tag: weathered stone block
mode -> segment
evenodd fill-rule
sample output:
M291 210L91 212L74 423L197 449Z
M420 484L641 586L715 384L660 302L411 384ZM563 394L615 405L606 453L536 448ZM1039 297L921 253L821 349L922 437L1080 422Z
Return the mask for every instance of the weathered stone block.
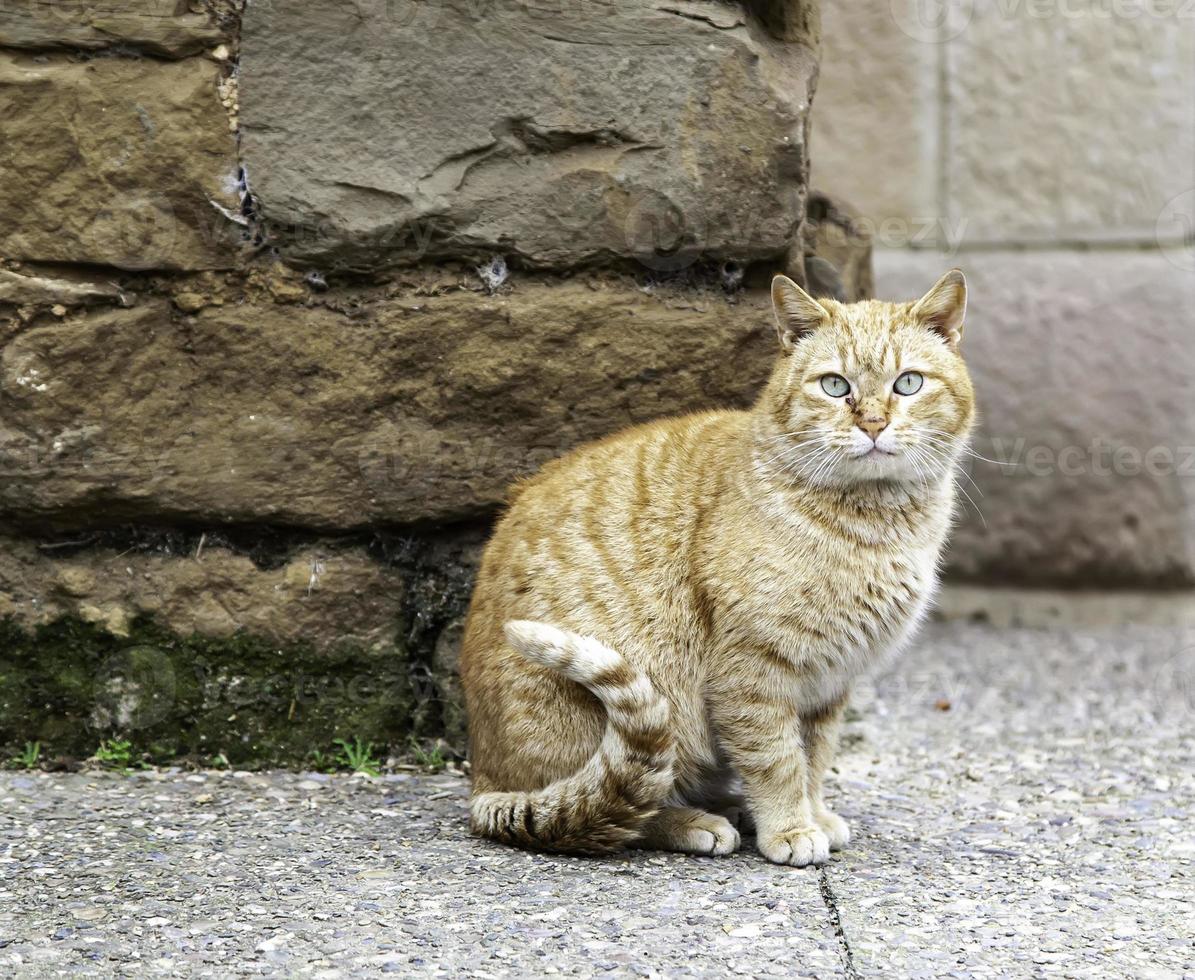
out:
M203 764L222 757L233 765L314 764L313 749L330 756L333 738L362 736L380 745L398 743L410 733L416 705L434 696L432 689L416 689L402 633L408 595L404 574L391 564L374 560L361 547L324 542L294 548L280 564L263 567L225 547L191 543L181 552L170 536L150 549L104 545L74 549L0 536L0 746L40 739L46 756L87 757L102 738L123 737L157 760L186 755Z
M235 142L216 89L221 69L203 58L170 63L110 57L78 62L66 56L0 53L0 114L5 120L0 152L0 254L10 259L114 266L124 269L199 269L232 266L240 230L212 205L237 208Z
M221 43L226 36L212 12L191 12L185 0L24 0L6 0L0 7L0 46L42 50L52 48L95 50L113 47L129 48L165 57L181 57Z
M1009 4L996 0L979 0L952 11L948 59L947 185L950 222L964 227L960 238L967 241L1153 239L1167 202L1192 189L1195 149L1195 31L1183 4L1103 4Z
M84 277L48 276L24 274L0 268L0 304L31 308L118 303L131 306L135 299L133 295L125 292L112 283Z
M894 0L890 3L824 3L824 31L817 88L812 110L811 167L813 183L833 196L852 202L873 233L877 244L888 248L939 242L944 232L937 190L938 45L929 42L931 24L922 22L935 8L917 0Z
M960 484L975 500L966 502L949 551L951 572L964 578L1032 584L1175 586L1195 583L1195 400L1192 395L1195 359L1190 312L1195 306L1194 252L1178 255L1127 251L1089 253L978 253L952 257L922 253L877 253L877 293L884 298L913 297L946 268L959 264L969 277L970 293L965 349L977 387L981 424L974 448L997 463L974 460L969 472L982 494L965 478Z
M251 766L328 764L335 751L333 740L363 736L378 745L399 744L409 734L413 693L406 661L398 650L372 651L346 643L320 654L303 643L281 645L246 633L224 638L174 634L147 618L133 622L127 636L116 636L101 625L65 618L30 630L0 618L0 745L6 749L37 740L48 759L65 756L64 764L92 755L102 738L125 738L152 761L172 761L183 755L194 763Z
M320 654L344 645L371 652L393 651L404 601L404 582L398 570L373 560L359 548L317 546L298 550L278 567L260 568L249 558L218 546L204 548L201 542L188 554L126 553L103 547L60 555L58 549L43 550L33 542L0 537L0 616L28 630L67 618L91 623L115 637L127 638L133 622L146 616L174 634L226 639L242 633L279 646L301 644Z
M803 216L805 123L815 62L809 47L777 40L739 3L626 0L547 2L452 0L348 5L332 0L301 4L250 4L244 14L240 98L244 161L263 215L288 257L324 267L366 268L448 256L481 258L497 252L527 267L557 268L637 258L653 269L674 270L700 259L747 261L784 258Z
M333 529L474 515L499 503L509 482L576 444L663 414L749 402L770 368L775 346L766 293L746 292L735 297L659 288L653 296L634 284L569 281L552 285L521 284L509 294L490 297L464 291L381 301L346 314L326 309L249 302L183 316L162 301L144 301L134 309L72 314L14 328L0 355L0 513L27 526L78 526L163 519L274 523Z
M807 219L804 229L806 236L806 287L815 297L830 296L842 302L853 302L874 297L874 279L872 265L872 241L869 227L849 205L817 191L809 194Z

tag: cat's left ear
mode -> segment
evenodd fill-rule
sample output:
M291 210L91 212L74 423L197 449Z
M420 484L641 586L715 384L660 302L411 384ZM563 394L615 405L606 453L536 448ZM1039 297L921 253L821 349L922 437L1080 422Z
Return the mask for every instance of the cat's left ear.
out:
M962 338L967 296L966 282L963 273L957 267L944 274L935 284L912 308L912 315L938 333L953 347L957 347Z
M790 279L782 275L776 275L772 282L771 295L776 325L782 347L786 353L791 352L798 341L815 329L830 323L830 317L826 309Z

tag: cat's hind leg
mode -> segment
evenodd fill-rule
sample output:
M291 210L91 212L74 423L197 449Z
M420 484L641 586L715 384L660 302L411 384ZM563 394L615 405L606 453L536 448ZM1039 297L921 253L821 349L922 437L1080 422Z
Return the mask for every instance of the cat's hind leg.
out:
M724 856L735 852L740 846L740 834L725 817L692 807L666 805L645 825L635 846L642 848L675 851L710 856Z

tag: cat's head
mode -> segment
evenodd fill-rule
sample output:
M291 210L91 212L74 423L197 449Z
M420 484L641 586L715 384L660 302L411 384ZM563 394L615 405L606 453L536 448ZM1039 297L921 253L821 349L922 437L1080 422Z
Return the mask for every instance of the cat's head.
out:
M973 388L960 351L966 302L966 283L958 269L946 273L919 301L904 304L873 301L843 304L830 299L815 300L789 279L778 275L772 283L772 301L783 354L760 403L768 434L759 456L772 469L809 482L833 485L879 480L926 482L952 469L966 444L974 416Z

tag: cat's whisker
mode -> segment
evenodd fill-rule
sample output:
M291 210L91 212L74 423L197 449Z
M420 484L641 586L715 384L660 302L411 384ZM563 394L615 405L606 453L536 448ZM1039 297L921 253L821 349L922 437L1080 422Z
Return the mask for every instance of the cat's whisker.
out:
M823 439L811 439L800 442L796 442L790 443L764 462L769 464L773 460L779 459L791 454L799 449L803 449L812 446L819 449L823 444Z
M839 457L839 453L835 451L835 447L827 447L826 458L808 478L809 482L815 483L829 470Z
M960 476L969 481L981 497L985 495L982 489L970 474L958 467L947 455L943 448L927 440L926 444L922 444L919 448L945 468L953 469L956 476Z
M793 443L779 438L774 438L768 441L775 444L779 444L783 447L777 453L765 460L760 461L756 455L756 459L765 466L789 454L794 451L811 445L820 446L824 441L823 437L819 435L813 438Z
M765 460L761 461L761 465L767 466L779 460L783 460L782 466L786 467L791 463L797 460L803 459L820 451L821 447L820 444L802 454L798 451L806 447L800 446L790 447L775 454Z
M781 470L791 472L797 477L814 483L833 463L837 457L834 443L828 442L825 433L820 433L808 439L786 445L781 451L764 460L755 457L761 466L768 466L778 462ZM773 438L771 442L779 442L779 438Z
M798 459L792 460L788 468L793 469L797 475L802 475L817 466L820 461L828 451L827 447L823 445L810 452L803 455Z
M987 523L986 518L979 506L962 484L958 482L957 476L959 471L955 470L954 479L954 483L956 487L963 495L970 504L986 529ZM928 458L927 453L928 451L926 446L921 446L914 449L924 458Z
M920 463L916 454L910 454L908 457L910 463L913 467L915 473L920 480L920 484L923 490L928 491L930 483L929 476L923 472Z
M968 444L955 447L960 451L973 458L995 465L1015 468L1017 464L1011 462L994 460L984 456L975 451ZM955 439L954 435L943 430L929 428L919 429L919 433L925 433L941 436L948 440Z
M811 452L804 455L798 460L794 460L785 468L792 472L796 478L807 478L810 473L819 468L830 451L828 447L823 445Z
M956 481L955 485L959 491L963 494L974 509L982 524L986 529L987 525L986 518L982 511L974 500L963 486Z

